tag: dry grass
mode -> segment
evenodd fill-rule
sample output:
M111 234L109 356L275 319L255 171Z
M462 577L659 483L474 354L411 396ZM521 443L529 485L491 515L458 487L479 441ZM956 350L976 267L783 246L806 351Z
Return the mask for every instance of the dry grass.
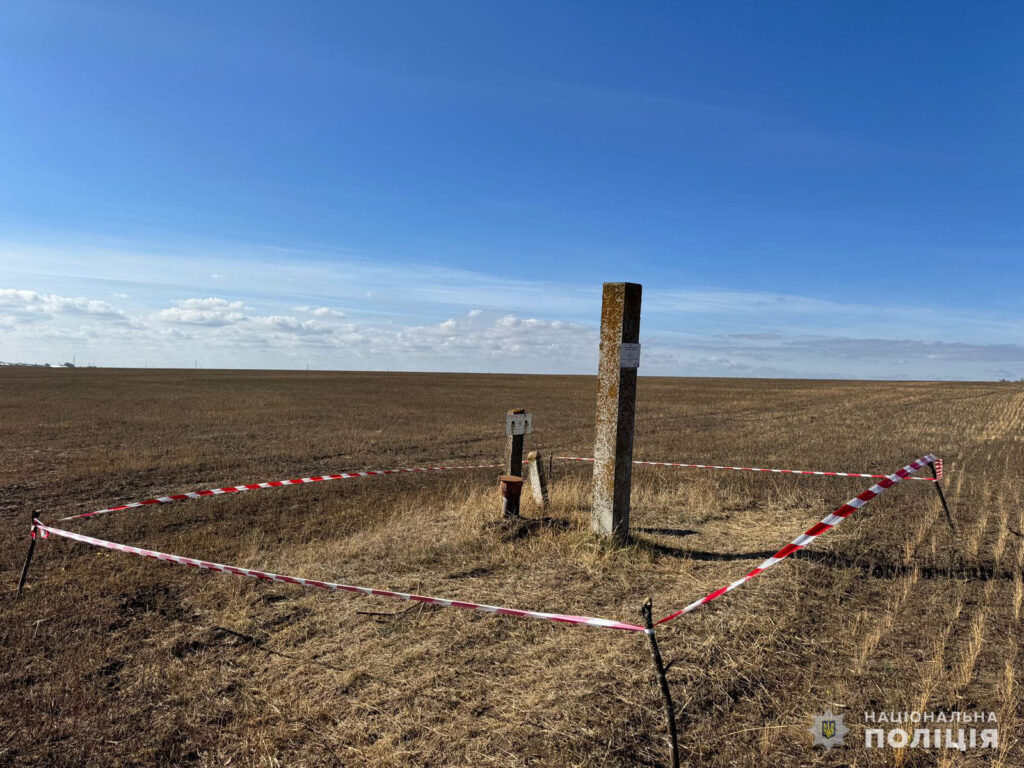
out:
M663 721L643 638L638 636L311 591L200 572L49 539L39 545L26 599L0 595L0 765L392 766L423 765L663 765ZM946 754L947 765L1024 765L1017 701L1024 542L1019 490L1024 393L1013 385L644 379L640 381L636 457L820 469L889 471L930 450L946 459L948 496L961 528L952 537L929 485L909 482L887 493L803 555L663 631L686 763L704 766L926 766L940 759L935 750L863 750L863 710L953 709L997 711L1002 740L998 755ZM556 464L548 519L511 529L499 524L494 470L353 480L122 512L76 524L85 533L206 559L300 575L543 610L580 612L632 620L646 595L665 613L737 577L867 484L859 480L639 468L634 481L634 543L615 549L587 533L588 467ZM529 447L590 456L594 392L590 378L372 374L265 373L0 370L2 580L14 588L30 511L47 520L157 493L371 467L500 460L504 410L521 405L535 413ZM850 747L827 754L809 746L810 717L828 708L848 714ZM524 514L541 517L526 500Z

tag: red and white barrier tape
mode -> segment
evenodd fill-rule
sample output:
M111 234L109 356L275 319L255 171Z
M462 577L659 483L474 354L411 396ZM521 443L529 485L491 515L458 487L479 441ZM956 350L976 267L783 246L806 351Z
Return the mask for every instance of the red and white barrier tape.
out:
M641 465L724 470L762 472L787 474L869 478L886 478L888 475L862 473L777 469L749 467L727 466L670 462L642 461L636 460L632 464ZM586 462L595 462L593 457L581 457L555 456L554 459L559 460ZM910 479L934 482L934 478L922 477L914 477ZM941 478L941 460L936 460L940 462L936 468Z
M345 591L486 612L502 615L529 618L631 631L650 631L640 626L603 618L547 613L479 604L451 599L430 597L373 588L361 587L288 576L225 565L125 545L47 526L36 519L30 532L34 539L38 529L44 539L55 535L95 546L207 570L335 591ZM799 550L808 546L818 537L841 522L887 489L905 479L912 479L915 472L930 464L937 464L936 475L941 474L941 460L930 453L889 475L836 510L740 579L705 596L691 604L660 619L656 626L693 611L744 584ZM404 471L427 471L426 468L411 469L329 476L249 486L235 486L233 491L325 480ZM209 491L195 495L184 495L180 498L194 498L215 493ZM166 503L160 499L130 505L137 506L148 503ZM179 498L165 497L173 502Z
M795 552L807 546L823 533L837 525L871 500L902 480L911 477L914 472L938 460L934 456L929 454L907 465L860 494L836 510L740 579L711 593L680 610L670 614L659 620L656 624L662 624L697 609L754 578Z
M528 618L630 631L645 631L645 627L602 618L562 614L556 614L494 606L444 598L431 597L374 588L362 587L302 578L220 564L121 544L47 526L38 520L33 520L34 528L40 531L44 539L52 535L70 539L94 546L201 569L250 577L265 581L271 581L335 591L344 591L367 595L392 598L447 607L454 607L507 616Z
M229 494L251 490L297 485L335 480L405 473L429 472L444 470L459 470L502 467L501 463L486 465L418 467L349 472L336 474L232 486L170 495L134 502L86 513L61 518L59 522L88 518L121 510L225 494Z

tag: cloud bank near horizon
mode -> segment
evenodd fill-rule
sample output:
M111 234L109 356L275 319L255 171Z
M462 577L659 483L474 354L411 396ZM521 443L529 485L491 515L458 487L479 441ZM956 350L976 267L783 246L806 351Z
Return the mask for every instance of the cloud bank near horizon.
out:
M601 280L567 283L534 278L527 274L499 275L435 265L368 259L349 252L201 246L161 252L73 245L43 246L0 242L5 284L0 284L0 361L57 363L73 359L105 366L236 368L330 369L593 374L596 370ZM649 284L644 287L641 375L907 379L1018 379L1024 376L1024 316L940 307L908 306L862 296L855 301L774 292Z
M8 362L60 362L71 359L106 366L191 367L196 360L204 368L262 368L554 373L592 373L596 370L598 325L554 317L528 316L494 307L463 309L435 322L414 322L386 308L380 314L329 304L282 304L257 295L246 299L213 295L176 297L154 306L139 305L128 292L118 291L105 296L74 296L17 288L0 288L0 358ZM1024 345L1004 342L983 343L847 334L805 332L834 327L835 304L805 297L720 291L682 292L650 290L645 298L642 374L656 375L924 379L995 379L1024 377ZM887 321L875 311L861 327L874 332ZM596 316L600 299L596 296L592 308ZM924 311L887 309L891 313Z

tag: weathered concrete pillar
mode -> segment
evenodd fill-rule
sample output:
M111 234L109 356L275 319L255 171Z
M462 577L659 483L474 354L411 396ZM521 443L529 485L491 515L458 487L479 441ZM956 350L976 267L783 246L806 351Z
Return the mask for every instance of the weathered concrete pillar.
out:
M542 454L537 451L532 451L528 454L527 463L527 471L531 486L534 500L537 507L543 510L548 507L549 499L546 472L544 465Z
M603 289L597 398L594 476L594 495L591 523L594 532L624 541L629 538L629 523L635 402L640 347L639 338L642 286L634 283L605 283Z

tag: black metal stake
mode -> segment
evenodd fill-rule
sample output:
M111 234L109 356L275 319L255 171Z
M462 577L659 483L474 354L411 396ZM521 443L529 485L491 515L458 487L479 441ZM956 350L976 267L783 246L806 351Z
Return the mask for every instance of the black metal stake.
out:
M660 685L668 728L670 751L670 763L673 768L679 768L678 741L674 707L666 675L666 671L654 631L652 612L652 601L649 597L642 606L641 611L655 669Z
M16 597L20 598L26 581L29 568L35 549L37 535L34 516L32 520L31 534L32 534L27 554L20 577Z
M956 529L952 519L950 511L940 484L937 471L934 462L929 465L934 480L934 484L946 516L947 522L952 532L956 534Z

